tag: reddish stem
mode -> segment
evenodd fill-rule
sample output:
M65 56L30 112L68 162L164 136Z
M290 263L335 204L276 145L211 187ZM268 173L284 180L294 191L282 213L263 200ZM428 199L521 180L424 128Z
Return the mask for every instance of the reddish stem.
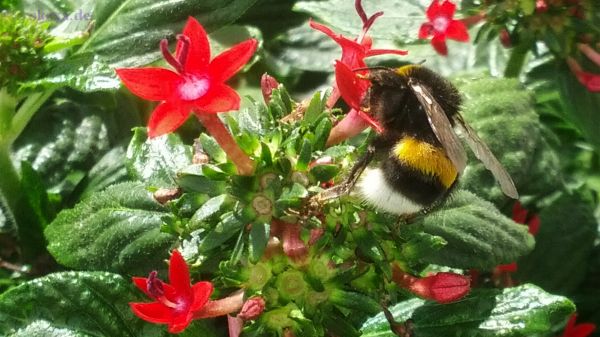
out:
M222 316L230 314L239 311L242 307L244 302L243 299L244 294L242 290L241 290L228 297L218 300L213 301L209 301L200 311L194 313L193 318L195 319L210 318Z
M369 126L365 120L359 116L358 112L353 108L331 131L326 145L329 147L337 144L349 138L353 137L357 135L364 130Z
M255 166L253 160L245 153L242 150L238 145L228 130L217 115L218 114L200 113L195 114L199 120L204 126L209 134L214 137L217 142L227 155L230 160L236 165L239 175L248 176L253 175Z

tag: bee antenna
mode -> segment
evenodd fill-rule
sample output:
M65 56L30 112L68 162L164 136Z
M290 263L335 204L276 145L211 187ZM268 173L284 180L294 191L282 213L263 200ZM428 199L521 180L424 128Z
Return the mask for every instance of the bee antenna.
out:
M422 65L427 61L424 59L422 60L417 64L421 66Z
M371 67L366 67L356 68L352 70L354 72L366 70L390 70L390 68L389 67L379 66L375 66Z

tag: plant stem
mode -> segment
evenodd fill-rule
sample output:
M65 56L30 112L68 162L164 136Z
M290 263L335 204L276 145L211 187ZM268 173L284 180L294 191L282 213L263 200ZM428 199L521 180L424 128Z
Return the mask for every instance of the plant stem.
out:
M0 88L0 140L7 134L10 128L11 121L17 102L15 98L7 92L6 88Z
M0 171L2 175L0 179L0 192L5 198L11 210L14 210L17 203L21 195L20 179L12 163L10 156L10 146L5 143L0 143Z
M251 158L245 153L241 149L223 123L216 114L202 113L198 113L196 116L204 126L210 135L214 137L217 142L227 155L230 160L235 164L240 175L248 176L253 174L255 166Z
M31 119L45 101L53 94L54 90L49 90L47 91L33 94L26 98L25 100L19 108L13 118L7 139L7 142L10 146L14 142L23 131Z

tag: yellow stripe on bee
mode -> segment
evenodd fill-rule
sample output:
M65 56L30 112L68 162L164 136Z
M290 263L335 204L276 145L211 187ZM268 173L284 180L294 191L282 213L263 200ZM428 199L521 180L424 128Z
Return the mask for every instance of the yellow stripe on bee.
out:
M393 147L393 152L399 161L416 170L427 175L436 176L447 189L453 184L457 177L458 173L456 169L442 148L438 148L430 144L411 137L404 137Z
M409 77L411 72L416 68L420 66L418 65L406 65L404 66L403 66L396 68L395 72L400 75L405 77Z

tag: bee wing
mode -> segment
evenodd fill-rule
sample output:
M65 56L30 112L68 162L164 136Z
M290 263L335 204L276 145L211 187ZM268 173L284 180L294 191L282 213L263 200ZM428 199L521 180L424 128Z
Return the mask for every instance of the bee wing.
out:
M429 123L434 133L442 145L449 158L457 169L458 172L462 172L466 166L467 158L466 154L461 142L454 131L451 123L444 111L427 88L412 78L409 78L408 83L426 112Z
M494 155L485 143L476 133L464 120L460 115L456 114L454 117L456 124L464 134L467 143L475 155L494 176L498 182L503 193L508 196L514 199L518 199L518 193L513 181L508 173L503 166Z

